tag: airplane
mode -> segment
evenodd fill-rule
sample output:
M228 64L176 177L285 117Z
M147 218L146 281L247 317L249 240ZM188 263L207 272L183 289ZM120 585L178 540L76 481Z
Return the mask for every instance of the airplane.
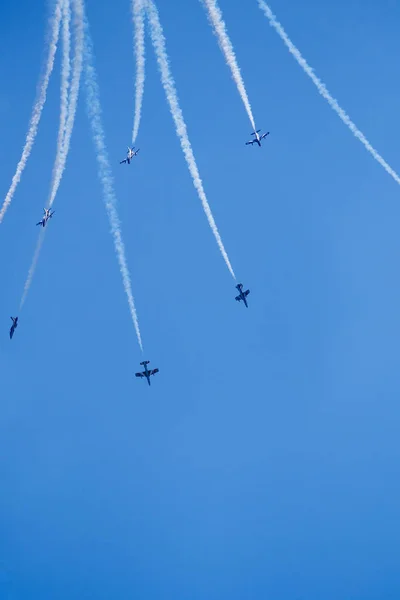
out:
M148 365L150 361L144 361L139 364L143 365L145 370L142 372L135 373L135 376L141 378L146 377L149 386L151 385L150 380L150 376L154 375L159 372L159 368L153 369L148 369L147 366Z
M127 156L127 158L119 162L121 164L125 163L130 164L132 158L136 156L137 156L138 153L140 149L137 149L135 152L135 147L130 148L128 145Z
M261 148L261 140L262 140L268 136L270 132L266 132L264 135L263 133L260 137L259 132L262 130L257 130L252 133L252 134L256 138L247 142L246 141L246 145L252 145L255 143L257 143Z
M13 323L10 330L10 338L11 340L13 336L16 328L18 324L18 317L11 317L11 319L13 322Z
M250 291L250 290L243 291L243 284L239 283L241 284L237 284L236 287L238 289L239 293L239 295L235 297L235 300L240 302L242 299L247 309L248 307L248 306L246 298L249 295Z
M49 219L54 215L55 211L51 212L51 209L45 209L44 207L43 212L44 210L44 215L42 219L35 225L41 225L44 227Z

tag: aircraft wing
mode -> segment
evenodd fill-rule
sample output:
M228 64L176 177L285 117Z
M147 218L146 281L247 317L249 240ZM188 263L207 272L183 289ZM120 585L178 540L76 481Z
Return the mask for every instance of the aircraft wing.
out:
M36 226L44 224L43 223L43 221L39 221L41 222L36 223Z
M140 372L139 373L135 373L135 376L138 377L142 378L146 375L144 373Z
M247 142L246 141L246 145L252 145L254 144L256 140L251 140Z
M121 161L120 160L120 164L126 163L128 161L125 159Z
M249 295L250 291L250 290L248 290L244 292L244 296L248 297L247 296Z
M236 301L240 301L241 300L241 296L240 295L236 297L235 298Z
M158 368L150 370L150 375L154 375L159 372L159 369Z

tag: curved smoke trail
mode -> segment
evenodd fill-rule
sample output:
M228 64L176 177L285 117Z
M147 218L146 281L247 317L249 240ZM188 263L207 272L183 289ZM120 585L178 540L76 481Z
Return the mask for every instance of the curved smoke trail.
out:
M303 57L300 52L287 35L283 27L278 21L269 6L262 0L258 0L259 7L268 19L270 24L278 34L287 47L289 51L303 70L310 78L313 82L321 96L325 98L332 109L337 113L339 117L372 156L399 185L400 183L400 177L374 148L365 136L357 127L345 111L332 96L322 81L315 75L314 71Z
M144 91L145 75L145 41L144 18L144 11L143 0L132 0L132 9L135 34L136 77L135 86L135 110L132 137L132 145L136 142L140 124Z
M232 276L235 280L235 275L221 238L207 199L200 176L188 134L182 111L180 107L174 79L171 73L166 47L166 43L157 8L152 0L146 0L146 6L150 25L152 42L155 51L163 85L175 125L177 134L196 190L202 203L203 208L208 220L211 229L214 235L221 253Z
M12 200L18 184L20 180L33 146L36 137L41 116L46 99L48 86L53 67L59 39L63 0L57 0L54 13L50 23L51 35L48 56L44 74L39 85L39 90L37 99L34 105L29 127L21 157L14 175L9 189L0 211L0 224Z
M220 47L225 57L227 63L231 70L232 75L245 108L254 131L256 130L255 122L245 86L237 61L233 46L227 32L226 25L223 19L222 13L217 3L217 0L202 0L208 11L209 20L212 25Z
M131 315L140 348L143 349L137 314L132 293L130 275L125 254L125 249L121 234L120 223L116 206L117 202L113 186L113 179L105 139L102 121L102 114L97 77L94 65L93 50L88 24L85 18L84 68L87 103L87 111L92 130L98 166L98 175L103 188L103 195L106 208L122 277L124 289L126 294Z

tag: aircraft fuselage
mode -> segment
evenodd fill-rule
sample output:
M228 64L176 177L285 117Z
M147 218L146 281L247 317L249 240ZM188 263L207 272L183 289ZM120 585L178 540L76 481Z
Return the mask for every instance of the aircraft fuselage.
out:
M246 294L250 292L249 291L245 292L243 290L243 285L241 284L239 284L235 287L238 289L239 293L236 299L240 301L241 300L243 301L246 307L247 309L248 307L247 301L246 297Z
M248 306L245 294L244 294L243 290L240 290L240 299L243 300L243 301L245 305L247 309L248 307Z
M148 361L144 361L145 364L143 365L144 367L144 374L147 380L149 386L151 386L150 375L151 377L151 372L148 368Z
M10 330L10 338L11 340L13 336L16 328L17 328L18 324L18 317L15 318L11 317L11 319L13 323Z

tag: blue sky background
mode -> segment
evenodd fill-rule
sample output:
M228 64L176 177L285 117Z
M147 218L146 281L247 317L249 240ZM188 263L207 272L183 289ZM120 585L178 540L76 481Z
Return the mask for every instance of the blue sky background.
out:
M234 301L235 287L215 244L185 165L149 43L143 119L138 141L142 151L130 168L118 165L130 140L133 116L132 30L128 0L102 3L87 0L87 12L92 25L107 139L146 356L160 371L150 387L133 377L141 357L129 316L102 199L83 94L80 99L69 159L36 274L14 340L8 341L9 316L16 313L38 232L35 226L47 197L57 136L59 96L59 55L35 148L0 231L2 336L0 342L1 370L0 457L0 598L10 600L119 599L236 600L274 597L283 600L386 600L399 598L398 548L400 536L398 466L400 295L399 187L349 133L295 62L253 1L220 0L259 127L272 131L262 149L244 146L252 129L199 1L158 2L183 111L210 204L239 280L251 288L248 310ZM280 0L271 5L289 35L351 117L392 166L399 171L400 7L394 0L339 0L335 2ZM42 59L47 9L45 2L22 1L1 5L0 169L2 194L6 195L24 140Z

